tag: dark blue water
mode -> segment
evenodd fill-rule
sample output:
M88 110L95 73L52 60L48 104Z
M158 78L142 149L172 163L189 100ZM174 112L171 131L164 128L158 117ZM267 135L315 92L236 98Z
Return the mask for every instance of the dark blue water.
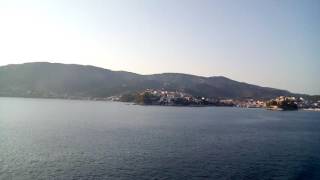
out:
M0 179L182 179L309 179L320 179L320 112L276 112L259 109L251 109L204 107L200 108L145 106L128 105L123 103L34 99L0 98Z

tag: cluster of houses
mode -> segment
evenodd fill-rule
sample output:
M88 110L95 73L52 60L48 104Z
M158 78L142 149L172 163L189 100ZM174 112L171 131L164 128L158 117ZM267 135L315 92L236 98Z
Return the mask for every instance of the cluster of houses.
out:
M214 105L212 100L204 97L195 97L187 93L176 91L158 90L148 89L144 91L139 93L137 99L138 103L143 104L166 105Z
M269 100L266 104L267 108L271 110L296 110L298 109L298 105L297 101L295 97L291 97L281 96L274 99Z
M132 95L128 98L128 95L123 95L123 97L119 97L115 96L110 97L110 100L130 101L129 98L133 101L138 104L161 105L177 105L186 106L190 105L197 106L227 106L231 107L254 108L262 108L266 106L265 101L250 99L243 100L223 99L218 99L198 96L194 96L185 92L177 91L160 90L154 89L147 89L138 93L132 97Z
M309 109L309 110L311 109L320 110L320 100L305 100L305 99L301 97L297 99L297 102L298 108L305 109Z
M268 100L242 99L219 99L204 97L197 97L187 93L179 91L173 91L153 89L147 89L140 92L129 96L130 98L126 97L126 101L130 101L134 102L138 104L155 105L167 105L172 106L176 105L185 106L225 106L245 108L265 108L273 110L295 110L299 109L320 110L320 101L314 101L306 100L301 97L293 97L281 96L274 99ZM120 96L113 96L108 98L108 100L118 101L122 101L123 98Z
M246 99L242 99L244 100L233 100L233 104L234 103L236 107L245 108L262 108L266 107L266 102L262 100Z
M295 110L300 109L309 110L320 111L320 100L313 100L315 101L309 100L305 100L305 99L301 97L297 98L298 97L292 97L280 96L276 98L271 100L266 103L267 107L267 108L271 109L290 110Z

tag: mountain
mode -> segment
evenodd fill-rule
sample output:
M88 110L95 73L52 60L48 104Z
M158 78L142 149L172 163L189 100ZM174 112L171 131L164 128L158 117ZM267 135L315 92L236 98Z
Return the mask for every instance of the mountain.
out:
M71 64L65 64L41 62L34 62L36 63L15 64L0 67L0 96L37 97L105 97L144 90L148 88L172 90L177 90L189 93L195 96L202 96L218 98L260 98L264 99L271 98L282 95L293 95L290 91L258 86L232 80L222 76L206 77L185 74L173 73L168 73L148 75L143 75L122 71L113 71L97 67Z

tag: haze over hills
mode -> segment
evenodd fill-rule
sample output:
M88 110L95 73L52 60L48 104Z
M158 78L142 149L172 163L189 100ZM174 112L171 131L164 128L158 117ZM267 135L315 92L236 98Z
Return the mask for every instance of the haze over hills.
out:
M282 95L296 95L288 91L272 88L258 86L232 80L222 76L205 77L186 74L172 73L168 73L148 75L143 75L122 71L113 71L97 67L71 64L65 64L41 62L30 63L9 65L0 67L0 96L35 97L96 97L98 98L145 90L146 88L174 90L182 91L197 96L201 96L217 98L258 98L262 99L273 98Z

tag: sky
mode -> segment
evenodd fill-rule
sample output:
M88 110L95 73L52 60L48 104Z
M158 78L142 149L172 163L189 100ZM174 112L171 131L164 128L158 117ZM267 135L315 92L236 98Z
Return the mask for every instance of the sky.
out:
M168 72L185 73L206 76L224 76L239 81L288 90L293 92L313 94L320 94L320 82L319 78L320 60L320 0L314 0L191 0L116 0L112 1L102 0L54 0L50 1L42 0L0 0L0 65L42 61L75 64L92 65L114 70L123 70L143 74L150 74Z

